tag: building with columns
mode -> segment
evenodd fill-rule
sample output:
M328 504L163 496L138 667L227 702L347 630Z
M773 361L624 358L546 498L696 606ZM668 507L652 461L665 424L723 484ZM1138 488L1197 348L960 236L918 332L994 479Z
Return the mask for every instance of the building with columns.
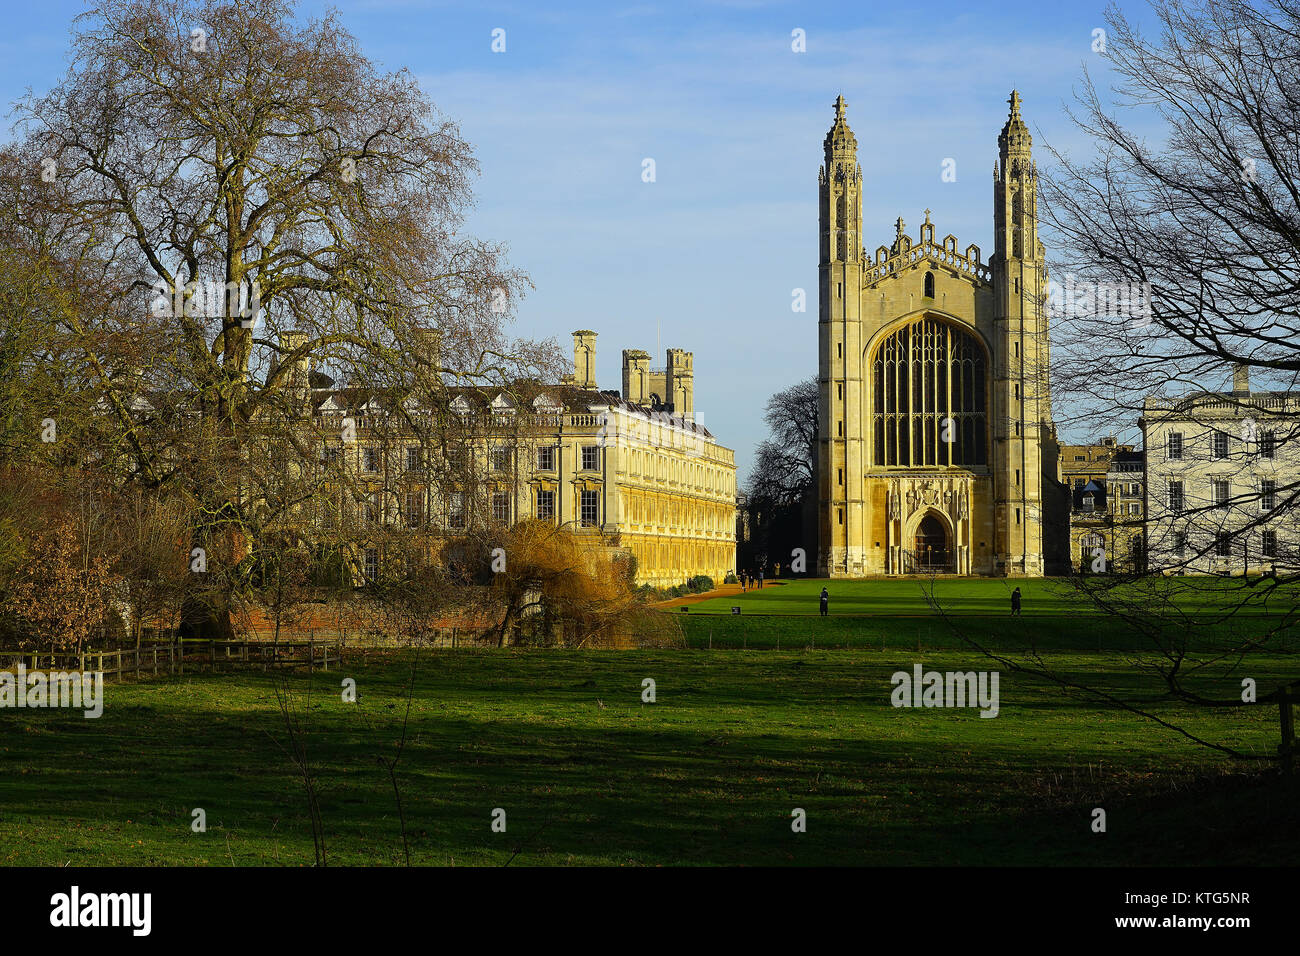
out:
M1048 379L1050 352L1046 307L1047 271L1036 219L1036 172L1019 94L1013 91L993 170L994 250L987 262L976 244L962 248L951 233L938 240L929 209L914 240L898 217L892 242L869 254L863 243L863 206L882 200L887 188L864 183L844 97L836 98L834 122L824 141L824 161L819 174L819 320L818 573L827 577L943 573L1015 576L1065 572L1069 559L1069 499L1059 474L1060 458Z

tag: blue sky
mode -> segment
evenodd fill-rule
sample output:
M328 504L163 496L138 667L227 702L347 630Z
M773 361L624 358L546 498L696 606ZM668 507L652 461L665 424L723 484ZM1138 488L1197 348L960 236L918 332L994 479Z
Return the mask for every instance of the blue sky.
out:
M870 249L890 240L899 214L912 235L929 207L938 233L992 251L991 170L1011 88L1019 89L1034 137L1077 152L1087 147L1064 113L1085 62L1100 86L1107 80L1106 60L1092 51L1093 29L1104 26L1103 3L975 2L793 4L743 0L695 3L441 3L424 0L358 0L333 3L367 55L387 69L409 68L442 112L457 121L482 165L470 230L509 245L511 263L528 272L536 288L520 305L517 329L531 335L556 336L567 350L572 329L598 331L598 379L603 388L621 387L621 349L647 348L662 365L662 348L681 347L695 352L697 417L736 453L744 477L754 446L765 436L760 413L769 394L816 373L817 169L836 94L844 93L865 173L864 244ZM6 32L0 40L0 97L9 105L28 88L48 90L64 71L69 23L84 4L52 0L38 4L6 4ZM791 312L794 288L807 289L808 311ZM956 160L956 182L941 182L941 163ZM790 49L795 28L806 32L806 53ZM490 50L495 28L505 29L505 53ZM643 159L655 160L656 182L642 182ZM1141 22L1146 8L1126 2L1125 11ZM327 4L303 2L303 14L319 13Z

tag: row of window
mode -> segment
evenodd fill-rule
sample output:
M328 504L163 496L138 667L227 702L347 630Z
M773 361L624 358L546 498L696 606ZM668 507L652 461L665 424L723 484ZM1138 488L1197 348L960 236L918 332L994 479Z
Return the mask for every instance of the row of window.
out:
M704 504L675 511L673 502L657 498L645 498L634 493L624 498L623 517L630 526L649 525L668 526L679 531L698 534L720 534L732 532L735 515L734 506L719 504Z
M1211 432L1210 454L1211 460L1221 460L1229 457L1231 444L1229 434L1221 431ZM1169 432L1166 437L1166 460L1184 460L1186 448L1183 432ZM1257 452L1260 458L1273 459L1276 453L1276 434L1271 430L1258 432L1257 441Z
M489 445L488 453L490 470L496 472L507 472L511 470L514 449L509 445ZM381 449L373 447L361 448L361 468L364 473L377 474L382 470L382 458ZM545 446L536 449L536 467L538 471L552 472L556 470L558 446ZM580 466L582 471L598 471L600 467L600 448L597 444L580 447ZM423 469L423 449L417 445L405 447L403 462L406 471L419 471ZM448 462L453 471L463 469L465 461L465 448L460 447L449 449ZM338 465L342 458L342 447L328 446L323 449L323 462L327 465Z
M579 522L581 527L596 527L599 522L599 489L581 489L579 496ZM412 491L406 493L403 503L402 518L407 527L422 527L425 522L425 500L422 492ZM513 494L497 490L489 495L489 511L492 521L499 524L509 524L513 519ZM446 523L450 529L464 529L467 523L467 500L464 492L455 491L448 494ZM553 521L556 517L556 491L552 489L535 489L535 515L538 520ZM364 515L367 522L378 523L380 514L379 492L373 492L364 500Z
M1131 502L1126 506L1122 503L1115 507L1116 513L1120 514L1137 515L1141 515L1141 507L1139 503ZM1086 494L1081 497L1081 510L1084 512L1092 512L1096 510L1096 505L1095 496L1091 494Z
M497 473L509 473L512 469L514 447L506 445L491 445L488 449L489 471ZM549 473L556 472L560 448L556 446L544 446L535 449L536 472ZM598 472L601 467L601 448L597 445L585 445L578 448L580 469L584 472ZM366 447L361 449L361 472L367 474L380 474L383 469L382 451L378 448ZM420 472L423 468L423 448L414 445L404 448L404 467L407 472ZM466 449L462 447L449 449L448 464L453 472L464 471ZM698 483L709 477L717 477L716 470L700 465L688 465L688 476ZM324 448L323 459L326 465L336 466L341 464L343 448L334 446ZM656 477L662 477L662 468L656 468ZM633 465L639 464L641 459L635 459ZM662 464L661 458L656 464Z
M1220 532L1215 535L1213 552L1216 557L1230 557L1233 552L1233 544L1236 536L1228 532ZM1277 558L1277 535L1275 530L1264 530L1261 534L1260 550L1263 557ZM1186 558L1188 547L1188 536L1186 532L1174 532L1172 551L1177 558ZM1243 539L1242 547L1246 548L1246 543Z
M1186 500L1184 482L1180 480L1169 480L1167 484L1166 502L1169 510L1179 512L1184 509ZM1276 508L1277 491L1275 479L1260 480L1258 497L1262 511L1270 511ZM1213 479L1211 483L1211 499L1216 507L1227 507L1231 499L1231 482L1226 479Z
M1113 489L1117 495L1125 497L1141 497L1141 484L1137 482L1126 483L1122 482L1108 482L1108 488ZM1080 477L1074 478L1074 488L1078 490L1083 488L1087 479Z
M727 481L727 470L708 463L698 462L683 462L677 458L667 456L656 449L640 450L634 447L624 454L627 472L633 475L674 483L679 474L686 485L709 489L734 490L733 485ZM686 449L684 454L690 454L690 450ZM675 465L681 465L679 470Z

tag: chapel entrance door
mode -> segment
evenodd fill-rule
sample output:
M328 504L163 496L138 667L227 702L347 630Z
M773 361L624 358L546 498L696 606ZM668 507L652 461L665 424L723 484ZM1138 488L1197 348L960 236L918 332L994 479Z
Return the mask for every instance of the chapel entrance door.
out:
M918 573L939 573L951 571L951 549L947 532L942 522L933 515L926 515L916 529L913 554L915 567Z

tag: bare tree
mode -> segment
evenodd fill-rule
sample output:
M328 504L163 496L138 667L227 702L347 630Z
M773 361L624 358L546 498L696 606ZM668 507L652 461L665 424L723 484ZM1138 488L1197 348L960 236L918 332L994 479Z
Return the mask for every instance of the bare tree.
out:
M799 500L816 484L816 447L820 393L816 378L810 378L772 395L767 402L764 418L771 436L757 447L749 488L751 496L786 506Z
M1054 330L1053 388L1058 422L1097 431L1132 428L1141 417L1148 428L1163 414L1181 414L1203 431L1221 427L1225 410L1241 419L1267 408L1279 458L1298 451L1300 404L1284 394L1295 389L1300 363L1300 84L1293 67L1300 50L1300 9L1287 0L1253 4L1240 0L1154 0L1159 36L1149 37L1112 5L1105 51L1115 82L1106 94L1085 73L1077 107L1069 112L1095 151L1081 160L1049 147L1056 164L1039 178L1046 220L1056 232L1049 301ZM1192 572L1234 515L1233 534L1247 535L1265 526L1295 528L1298 472L1282 470L1275 490L1252 486L1238 501L1187 498L1147 486L1146 549L1171 553L1169 528L1203 530L1202 544L1171 560L1149 560L1123 573L1080 577L1075 583L1086 602L1139 638L1132 656L1133 669L1155 675L1170 695L1193 704L1243 707L1239 670L1256 650L1279 651L1296 618L1294 591L1300 556L1282 548L1265 573L1213 576ZM1261 453L1259 444L1234 437L1218 467L1249 475ZM1234 369L1250 369L1269 394L1264 401L1231 383ZM1070 686L1036 651L1014 665ZM1144 713L1134 695L1076 686ZM1167 453L1163 447L1146 447L1148 478ZM1237 752L1202 735L1194 738L1222 750Z
M310 416L310 369L336 369L367 384L414 385L411 356L433 330L440 346L423 374L430 389L447 380L485 383L538 374L555 357L552 347L508 338L505 327L528 280L503 262L502 249L460 233L476 162L453 122L441 117L408 74L378 72L332 13L303 24L288 0L105 0L77 19L70 70L55 90L20 104L24 140L11 150L19 167L54 174L19 179L19 209L45 209L64 250L76 248L86 285L99 291L58 316L62 328L82 351L106 444L121 449L121 480L182 492L194 517L193 542L239 568L262 536L292 524L308 492L278 495L265 479L270 474L304 479L330 435ZM131 363L110 349L124 326L149 342L147 362ZM274 433L282 455L274 469L251 466L259 434ZM218 633L229 633L228 610L211 590L198 592Z
M816 494L816 448L820 391L816 378L809 378L772 395L766 405L764 418L771 435L756 448L747 491L746 509L750 530L749 539L738 555L738 565L756 570L769 564L769 555L779 561L798 547L815 555L816 544L805 525L804 510L808 498Z

